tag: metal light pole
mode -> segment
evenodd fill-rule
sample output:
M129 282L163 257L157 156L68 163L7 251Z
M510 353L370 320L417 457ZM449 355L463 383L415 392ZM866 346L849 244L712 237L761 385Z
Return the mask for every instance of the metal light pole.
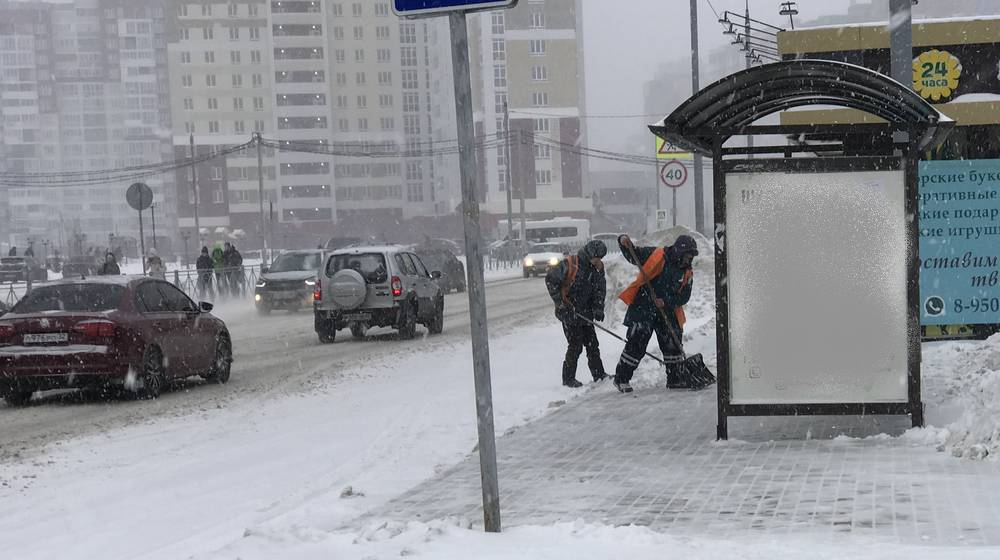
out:
M196 164L194 160L195 156L195 141L194 141L193 133L189 135L190 149L190 156L192 160L191 171L192 187L194 194L194 203L193 207L196 235L196 239L200 242L201 237L199 211L200 195L197 178Z
M752 67L751 43L751 35L749 3L749 0L746 0L745 5L745 26L744 31L746 54L746 68L748 69ZM753 149L753 135L747 134L747 147ZM752 159L753 155L750 153L747 154L748 159Z
M483 265L480 244L479 206L476 179L474 126L466 14L460 12L449 12L458 137L463 215L467 261L467 279L470 310L472 350L479 444L484 520L485 529L489 532L500 532L501 528L490 366Z
M693 162L695 210L695 230L706 236L705 225L703 167L702 155L695 153ZM692 71L692 94L696 94L700 90L699 81L698 19L697 0L690 0L691 25Z
M265 229L264 206L264 186L263 163L263 153L262 136L260 132L254 133L254 139L257 149L257 160L259 208L259 227L261 243L261 248L262 266L267 266L267 246Z
M156 232L155 209L156 204L154 202L150 207L151 212L152 224L152 239L153 249L155 250L157 249Z
M889 20L890 36L890 47L891 77L908 88L912 89L912 4L912 0L889 0L890 14Z
M507 151L506 166L506 171L507 185L506 192L507 214L507 234L509 239L512 239L513 228L512 205L512 173L511 169L512 163L512 158L509 111L508 104L505 100L503 105L504 113L504 131L506 135L505 146Z

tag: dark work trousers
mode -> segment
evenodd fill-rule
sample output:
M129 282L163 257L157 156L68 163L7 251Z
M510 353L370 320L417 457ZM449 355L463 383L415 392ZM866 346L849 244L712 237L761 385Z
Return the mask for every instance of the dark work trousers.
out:
M677 382L678 366L683 360L682 350L674 343L673 339L663 326L654 327L643 323L635 323L629 327L626 337L627 341L616 370L615 381L621 383L629 383L636 369L643 358L649 342L655 332L657 340L663 359L667 364L666 371L669 383Z
M584 349L586 349L588 364L592 377L596 380L604 377L605 372L600 353L599 344L594 326L583 322L563 322L563 328L568 344L567 350L563 366L562 379L564 383L575 379L579 356Z

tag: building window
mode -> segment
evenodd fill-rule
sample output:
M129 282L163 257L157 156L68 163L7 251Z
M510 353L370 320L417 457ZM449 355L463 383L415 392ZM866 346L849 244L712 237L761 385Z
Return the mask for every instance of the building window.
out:
M532 81L547 81L548 79L546 66L534 66L532 69Z
M419 94L411 92L403 93L403 112L419 112Z
M367 108L367 97L364 95L358 95L357 98L357 108Z
M240 74L232 74L232 88L242 88L243 84L242 75Z
M501 92L495 94L495 112L499 114L505 112L505 107L507 103L507 94ZM503 128L498 127L498 131Z
M207 106L209 110L218 110L218 99L216 98L208 98L207 102Z
M405 176L406 180L412 181L415 180L419 180L423 179L422 166L421 162L417 161L410 161L406 163Z
M539 185L550 185L552 181L551 170L536 170L535 174L536 184Z
M535 12L531 14L530 25L531 28L540 29L545 27L545 14L542 12Z
M419 115L404 115L404 133L408 135L415 135L420 134L421 127L420 124L420 119Z
M215 134L219 133L220 128L219 123L219 121L209 121L208 123L209 133L211 134Z
M545 55L546 51L546 40L539 40L529 40L529 53L534 56L541 56Z
M264 128L265 128L263 120L255 120L254 123L254 131L257 132L264 132Z
M390 37L390 30L389 26L377 26L376 29L376 35L377 39L382 40L388 40Z
M385 108L393 106L393 96L390 94L379 94L379 101L380 107Z
M494 12L491 14L492 32L495 35L500 35L504 33L505 24L504 20L504 16L503 12Z
M237 4L231 2L228 6L228 15L231 17L236 17L238 14L238 8Z
M236 121L234 121L234 133L238 134L242 134L245 133L245 125L244 121L240 120Z
M551 146L542 144L534 144L535 158L537 159L551 159Z
M541 132L546 133L550 132L550 124L548 119L534 119L533 128L533 132Z
M185 27L180 29L180 39L186 41L186 40L190 40L190 29Z
M503 65L494 65L494 87L501 88L506 88L507 84L506 67Z
M248 3L248 15L253 16L258 16L258 5L253 3Z
M505 48L506 44L504 39L493 39L492 44L493 61L502 61L506 59L506 53Z
M382 63L387 63L391 61L391 49L385 49L379 48L381 49L377 49L377 62Z
M249 37L251 41L259 41L260 39L260 29L255 27L253 27L249 29Z
M203 4L201 7L201 15L204 16L211 16L212 14L212 4Z
M401 72L402 84L402 89L418 89L419 83L418 74L416 70L404 70Z
M352 6L352 10L354 17L361 17L362 15L362 4L360 3L353 3Z
M250 54L251 54L251 63L257 64L261 63L262 58L261 55L261 51L257 50L252 50Z
M383 117L380 119L381 129L384 131L391 131L395 130L394 118L388 117Z
M364 72L357 72L356 75L356 85L364 85L366 82L366 73Z
M212 27L203 27L203 39L206 40L213 40L214 38L214 32Z
M338 119L338 127L340 132L349 132L350 129L349 124L349 120L345 118Z
M264 97L253 97L253 105L254 111L264 111Z
M340 63L344 63L346 60L346 54L344 49L336 49L335 52L335 58L336 62Z
M204 53L205 63L208 64L214 64L215 62L215 55L214 51L207 51Z
M263 87L263 83L262 74L253 74L252 77L252 84L254 88L258 88Z
M361 63L359 62L364 62L365 58L365 53L364 49L355 49L355 61Z
M388 71L379 71L378 74L378 81L379 85L383 85L383 86L392 84L392 73Z
M347 108L348 106L348 97L345 95L338 95L337 98L337 107L340 108Z
M220 188L213 191L213 203L220 204L225 202L223 190Z
M359 118L358 121L358 131L361 132L366 132L368 129L368 122L367 118Z
M244 108L244 99L241 97L233 97L233 111L242 111Z
M206 76L206 86L209 87L216 87L217 83L216 80L216 76L213 74L209 74L207 75Z
M192 87L193 83L192 76L190 75L183 75L181 80L182 84L182 87Z
M336 17L343 17L343 6L339 3L335 3L330 6L331 14Z
M240 51L231 51L231 63L235 65L241 64L241 55Z
M364 40L364 28L361 26L354 26L353 29L354 40Z
M184 98L183 102L184 110L189 111L190 111L194 110L194 106L193 99L191 98Z
M229 38L231 41L235 41L239 40L239 36L240 36L238 27L232 26L233 27L229 27Z
M407 184L407 202L423 202L423 189L422 184L416 183L414 184Z
M416 47L401 47L400 51L401 55L401 66L408 67L413 66L417 66L417 52Z
M417 42L416 37L416 26L412 23L400 23L399 27L400 37L399 42L403 44L414 44Z
M389 7L388 3L377 2L374 7L375 15L379 17L387 17L389 14Z
M343 27L339 26L335 26L333 29L333 35L334 39L338 41L343 41L344 37Z
M187 64L191 63L191 57L190 52L185 51L180 53L180 60L182 64Z

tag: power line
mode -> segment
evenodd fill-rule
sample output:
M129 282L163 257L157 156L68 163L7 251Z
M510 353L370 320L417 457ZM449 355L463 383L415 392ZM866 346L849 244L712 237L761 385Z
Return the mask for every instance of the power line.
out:
M510 112L523 115L544 117L565 118L598 119L620 119L643 118L655 118L664 116L670 112L648 114L636 114L614 115L569 115L528 111L511 110Z

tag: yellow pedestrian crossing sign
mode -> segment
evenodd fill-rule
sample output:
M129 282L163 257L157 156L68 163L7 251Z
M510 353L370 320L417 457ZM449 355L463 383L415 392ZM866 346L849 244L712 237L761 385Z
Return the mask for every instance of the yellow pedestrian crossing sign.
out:
M658 159L692 159L694 155L679 148L659 137L655 137L656 157Z

